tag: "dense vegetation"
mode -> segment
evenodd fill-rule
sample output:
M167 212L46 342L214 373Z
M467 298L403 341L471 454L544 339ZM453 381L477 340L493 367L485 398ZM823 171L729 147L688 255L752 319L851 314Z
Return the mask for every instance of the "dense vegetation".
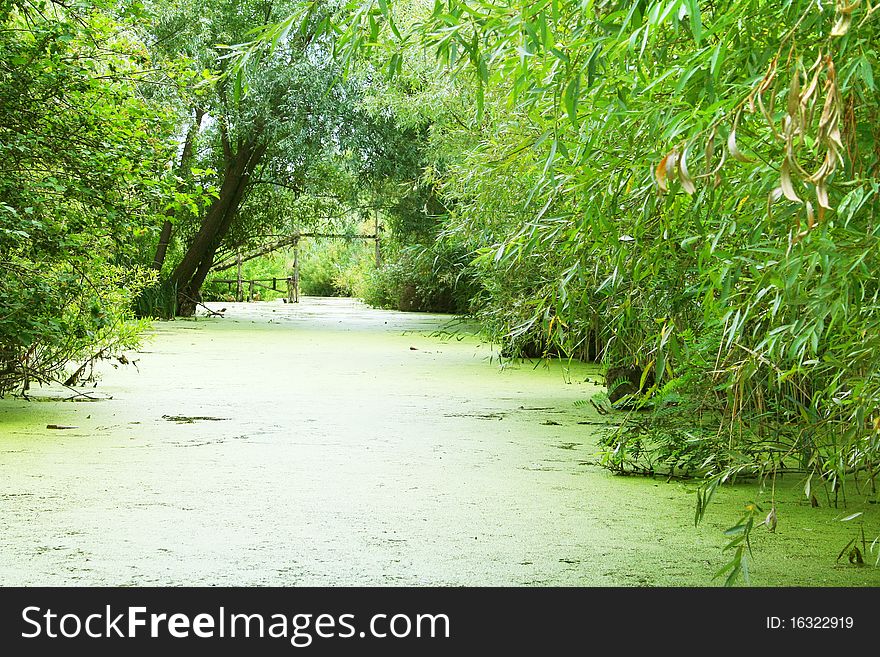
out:
M0 5L0 273L0 393L26 384L30 380L44 380L59 376L68 362L105 354L132 342L130 301L148 279L135 265L143 237L155 226L174 185L164 166L174 152L174 122L162 100L150 101L137 91L142 79L147 84L152 66L136 17L97 6L5 2Z
M555 355L601 361L624 393L619 429L605 437L604 464L616 471L703 477L697 520L718 484L739 477L774 478L780 471L802 472L808 500L822 489L832 503L875 492L880 456L880 309L878 305L880 160L877 69L877 6L868 2L793 0L506 0L323 2L191 2L42 4L16 0L0 4L0 302L0 393L35 379L56 378L62 368L131 342L130 311L163 316L192 313L213 265L292 233L368 231L371 211L382 218L382 267L374 268L370 254L334 241L305 247L304 274L314 293L354 293L377 305L470 313L507 357ZM765 500L749 506L732 533L731 582L742 570L750 530L776 522L772 485Z

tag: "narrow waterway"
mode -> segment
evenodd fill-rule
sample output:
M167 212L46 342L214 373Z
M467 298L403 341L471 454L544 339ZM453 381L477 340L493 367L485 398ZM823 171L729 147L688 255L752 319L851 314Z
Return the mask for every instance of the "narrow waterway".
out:
M720 493L706 522L694 528L693 484L614 476L594 464L596 434L605 418L583 402L598 391L596 368L579 363L521 364L501 369L488 346L448 325L451 317L372 310L350 299L306 299L301 303L211 304L226 315L158 323L140 352L128 354L134 365L103 362L97 387L84 389L98 401L61 401L69 392L33 390L33 400L0 399L0 582L4 585L713 585L712 575L725 562L723 533L754 491L738 489ZM841 509L810 509L795 492L779 502L779 531L756 535L753 581L764 585L877 585L878 571L834 561L854 528L839 521Z

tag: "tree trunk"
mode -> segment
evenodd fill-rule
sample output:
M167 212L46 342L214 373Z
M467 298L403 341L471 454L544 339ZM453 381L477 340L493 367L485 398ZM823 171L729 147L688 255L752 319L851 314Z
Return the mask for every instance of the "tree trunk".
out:
M195 140L199 130L205 111L199 108L194 108L195 115L194 121L187 132L182 151L178 168L178 175L182 178L189 175ZM169 209L165 215L170 218L164 221L152 266L157 271L161 270L164 263L173 228L173 224L170 219L174 213L173 209Z
M166 219L163 224L152 266L153 270L160 271L164 263L168 245L169 245L172 232L172 223L170 219ZM173 208L166 211L167 218L173 216Z
M240 207L247 189L250 176L266 151L266 145L251 142L245 144L227 161L219 194L209 208L202 221L200 229L183 258L172 274L171 279L176 286L178 297L178 314L184 316L192 315L199 298L199 291L211 267L215 253L229 229Z

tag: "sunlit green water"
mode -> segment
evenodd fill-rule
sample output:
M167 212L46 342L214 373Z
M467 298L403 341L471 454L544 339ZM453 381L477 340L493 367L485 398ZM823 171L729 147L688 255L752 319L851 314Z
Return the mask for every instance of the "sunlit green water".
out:
M705 523L694 529L692 485L614 476L594 465L596 424L603 420L592 408L574 405L597 391L591 365L500 368L475 338L451 339L431 335L450 318L369 310L351 300L308 300L302 304L228 304L227 317L160 323L133 367L103 365L99 391L114 398L95 402L0 400L0 581L5 585L67 584L380 585L713 585L712 575L725 561L723 531L755 492L745 487L719 493ZM794 478L780 496L778 533L756 532L752 582L764 585L878 585L880 569L855 567L835 558L858 527L838 520L850 511L802 503ZM877 508L868 505L865 524L869 542L880 530ZM78 427L47 430L48 424Z

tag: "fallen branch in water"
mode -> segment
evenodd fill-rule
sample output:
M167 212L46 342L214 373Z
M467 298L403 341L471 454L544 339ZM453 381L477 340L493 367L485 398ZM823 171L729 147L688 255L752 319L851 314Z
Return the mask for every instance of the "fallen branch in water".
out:
M209 308L202 302L196 301L195 303L200 306L204 308L208 314L208 316L215 316L224 317L223 313L227 310L224 308L219 311L215 311Z

